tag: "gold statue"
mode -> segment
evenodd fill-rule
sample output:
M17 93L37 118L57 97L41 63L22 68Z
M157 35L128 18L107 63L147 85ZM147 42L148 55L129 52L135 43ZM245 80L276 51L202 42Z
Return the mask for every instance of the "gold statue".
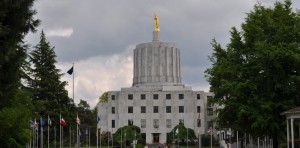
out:
M154 15L154 24L155 28L154 31L159 32L160 31L159 26L158 16L156 15Z

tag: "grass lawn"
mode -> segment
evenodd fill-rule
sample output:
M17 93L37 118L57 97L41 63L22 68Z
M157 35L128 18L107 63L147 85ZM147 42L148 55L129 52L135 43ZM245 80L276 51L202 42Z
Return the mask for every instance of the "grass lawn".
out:
M188 146L190 147L184 146L179 146L179 148L198 148L198 146ZM107 147L109 146L101 146L102 147L101 148L112 148L111 146ZM89 147L91 148L97 148L97 147L97 146L91 146ZM82 146L79 148L88 148L88 147ZM210 146L208 147L203 147L203 146L200 148L210 148ZM76 147L65 147L68 148L78 148ZM219 147L214 147L213 145L213 148L217 148ZM100 145L99 147L98 145L98 148L99 148L100 148Z

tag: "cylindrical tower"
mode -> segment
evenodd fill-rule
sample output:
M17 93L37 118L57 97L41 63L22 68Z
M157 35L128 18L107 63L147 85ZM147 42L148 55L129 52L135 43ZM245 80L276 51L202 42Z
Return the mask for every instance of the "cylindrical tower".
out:
M152 85L176 85L181 84L180 58L180 50L176 47L175 43L161 42L159 40L159 34L158 19L155 15L154 22L155 20L155 29L153 32L153 41L148 43L144 43L138 44L134 50L134 69L133 86Z

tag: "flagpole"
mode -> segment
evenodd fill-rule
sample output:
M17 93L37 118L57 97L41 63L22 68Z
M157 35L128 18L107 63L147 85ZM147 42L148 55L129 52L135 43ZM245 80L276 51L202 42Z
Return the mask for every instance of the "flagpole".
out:
M36 141L37 139L37 145L36 145L38 148L39 144L39 128L38 130L39 126L37 129L37 136Z
M33 132L33 141L32 142L33 143L33 148L35 148L35 137L36 135L35 135L35 127L33 129L32 132ZM35 123L34 123L35 124ZM36 126L36 125L35 126Z
M62 141L61 136L61 130L62 128L60 123L61 121L61 115L60 113L60 118L59 122L60 128L60 148L61 148L61 139Z
M100 133L99 132L100 135L100 148L101 148L101 127L99 131Z
M90 148L90 126L89 129L88 133L89 131L89 148Z
M63 125L62 127L62 148L63 148L63 144L64 134Z
M74 77L75 73L74 66L74 62L73 64L73 105L74 103L74 99L75 101L74 94Z
M86 144L88 147L88 131L86 127L86 134L85 132L86 136Z
M48 148L49 148L49 125L50 127L49 122L49 114L48 117Z
M98 136L98 127L96 127L96 137L97 141L96 139L97 148L98 148L98 139L99 141Z
M106 133L108 133L107 136L108 134L107 139L107 144L109 148L109 131Z
M79 146L79 140L78 139L79 135L78 134L79 134L78 129L78 122L77 124L77 141L76 139L77 143L76 141L77 145L76 143L77 147L78 148ZM78 115L77 116L78 118Z
M40 121L41 132L40 137L40 147L43 147L43 125L42 121L43 123L42 118L41 116Z
M211 144L211 148L212 148L212 134L213 130L210 126L211 130L210 128L210 136Z
M70 148L71 146L71 141L72 137L71 136L71 125L69 131L70 136L69 140L70 138L69 143Z
M123 136L123 128L121 128L121 148L122 148L123 144L122 138Z
M56 148L56 125L54 128L54 142L55 148Z

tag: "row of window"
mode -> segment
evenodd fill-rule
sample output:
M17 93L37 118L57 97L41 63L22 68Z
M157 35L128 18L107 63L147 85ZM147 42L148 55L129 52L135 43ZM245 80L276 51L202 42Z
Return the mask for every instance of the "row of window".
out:
M159 128L159 119L153 119L153 127L155 128ZM146 119L141 119L140 123L140 127L142 128L146 128ZM171 128L172 126L172 120L170 119L166 119L166 126L167 128ZM197 127L201 127L201 119L198 118L197 121ZM112 128L115 128L115 120L110 120L112 121L111 124ZM133 125L133 120L131 119L128 120L128 125ZM183 124L184 126L184 119L179 119L179 124Z
M141 100L145 100L146 98L146 94L141 94L140 97ZM157 100L158 98L159 100L159 95L157 94L153 94L153 99ZM133 100L133 94L128 94L128 100ZM166 94L165 99L171 99L172 98L171 94ZM184 99L184 94L178 94L178 98L180 99ZM111 95L111 100L115 100L115 95ZM199 93L198 95L197 93L197 99L200 99L201 98Z
M159 106L153 106L153 113L159 113ZM172 106L166 106L166 113L172 113ZM141 112L139 113L146 113L146 106L141 106ZM133 113L133 106L128 106L128 113ZM179 113L184 113L184 106L179 106ZM200 113L201 111L201 106L197 106L197 113ZM112 112L110 113L115 114L115 107L112 107L111 110Z

